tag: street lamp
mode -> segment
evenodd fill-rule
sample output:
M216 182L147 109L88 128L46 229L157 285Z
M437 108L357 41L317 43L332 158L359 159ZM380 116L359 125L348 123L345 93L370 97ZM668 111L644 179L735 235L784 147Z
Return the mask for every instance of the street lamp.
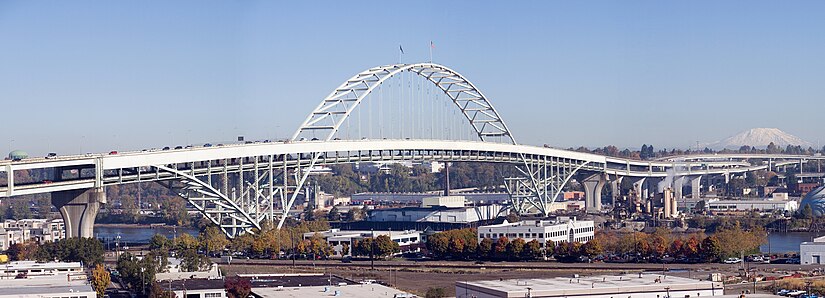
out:
M144 274L145 271L145 267L141 267L141 279L142 289L141 293L144 294L145 294L145 286L146 282Z

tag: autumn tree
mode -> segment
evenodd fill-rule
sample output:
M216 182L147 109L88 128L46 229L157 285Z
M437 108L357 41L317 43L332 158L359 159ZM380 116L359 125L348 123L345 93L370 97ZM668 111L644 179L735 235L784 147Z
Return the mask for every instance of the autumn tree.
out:
M97 294L97 298L103 298L105 294L105 291L111 282L111 278L109 273L102 264L97 264L92 271L92 277L91 282Z
M449 237L442 233L437 233L432 235L427 238L427 247L430 252L437 257L443 257L447 255L449 250L450 243L449 241Z
M604 250L603 246L600 239L594 237L594 238L582 245L582 254L591 258L602 254Z
M229 298L245 298L250 296L251 290L251 281L245 278L235 277L231 277L225 279L224 287Z
M510 243L507 237L501 237L499 238L498 238L494 246L494 254L495 258L499 259L503 259L507 258L508 246Z

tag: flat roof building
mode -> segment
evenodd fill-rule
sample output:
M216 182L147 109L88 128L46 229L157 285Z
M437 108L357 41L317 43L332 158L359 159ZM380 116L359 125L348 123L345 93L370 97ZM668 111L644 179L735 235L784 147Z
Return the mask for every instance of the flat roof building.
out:
M96 293L91 286L85 273L79 262L60 262L38 263L25 261L27 262L12 262L1 267L0 282L0 298L62 298L66 297L87 298L96 298Z
M342 255L344 243L352 249L354 240L377 237L383 235L389 236L391 240L397 243L402 253L407 252L416 252L420 250L419 244L421 243L421 232L412 230L398 231L357 231L334 229L320 232L311 232L303 234L303 239L310 239L317 234L332 246L334 255Z
M812 242L802 242L800 245L800 264L825 264L825 235L820 237L814 238Z
M523 221L512 223L505 222L501 224L480 226L477 230L479 244L485 238L489 238L495 241L499 238L506 237L510 240L520 238L527 242L535 239L544 247L547 242L551 241L555 243L564 242L577 242L584 243L594 238L595 225L593 221L579 221L574 218L560 217L552 221L537 220L533 221Z
M707 210L713 212L728 212L749 211L753 210L758 211L776 211L774 210L793 212L798 209L798 205L797 201L791 200L711 200L706 203Z
M455 283L457 298L471 297L482 298L515 297L577 297L600 298L629 298L694 297L717 296L723 295L723 284L719 282L703 281L687 278L649 274L638 274L634 275L603 275L583 277L536 279L493 280L468 282L460 281Z

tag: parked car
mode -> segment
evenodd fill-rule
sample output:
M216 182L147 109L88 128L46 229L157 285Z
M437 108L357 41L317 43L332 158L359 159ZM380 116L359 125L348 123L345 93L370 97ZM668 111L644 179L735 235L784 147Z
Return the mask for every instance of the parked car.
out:
M743 261L739 258L728 258L723 261L726 264L735 264L740 263Z

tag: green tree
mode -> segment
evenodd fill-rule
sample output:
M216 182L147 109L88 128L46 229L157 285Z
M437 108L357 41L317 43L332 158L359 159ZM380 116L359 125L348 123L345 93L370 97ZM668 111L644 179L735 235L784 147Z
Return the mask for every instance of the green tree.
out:
M97 264L92 272L91 282L97 294L97 298L103 298L105 294L105 291L111 282L111 278L109 273L101 264Z
M490 238L484 238L482 240L477 247L477 254L479 258L491 258L492 256L493 247L494 243Z
M330 221L340 221L341 217L340 213L337 206L333 206L327 214L327 219Z
M176 294L172 291L165 290L158 282L153 282L149 294L148 298L176 298Z
M522 259L529 260L538 260L543 258L543 256L540 243L535 239L533 239L526 244L522 253Z
M392 241L390 237L386 235L381 235L375 238L376 251L375 255L382 257L389 256L395 253L400 252L400 248L397 242Z
M152 250L160 249L163 250L167 250L167 251L171 249L171 242L168 238L163 235L159 234L155 234L150 240L149 245L149 249Z
M521 238L517 238L508 244L506 248L508 254L510 258L517 258L521 256L525 246L525 241Z
M187 233L183 233L182 235L176 238L175 246L177 250L197 249L199 245L198 240L198 239Z
M499 259L503 259L507 258L508 247L510 244L509 239L506 237L501 237L497 239L497 240L494 247L494 254L495 258Z
M230 243L226 237L218 228L213 226L209 226L200 233L198 237L198 241L201 247L208 253L214 253L222 251Z
M180 267L181 271L186 272L194 272L207 270L212 263L210 259L207 256L199 254L193 249L187 249L180 252L181 262Z
M703 258L707 262L715 262L721 259L722 253L721 246L718 239L714 236L711 236L704 239L701 244L700 248L700 252Z
M446 297L446 290L443 288L440 287L436 288L428 288L425 294L425 298L441 298Z
M130 290L131 292L135 293L137 292L144 293L147 288L151 289L151 283L154 281L156 272L155 270L157 266L154 259L148 258L139 259L130 253L126 252L121 255L117 262L117 269L121 277L121 279Z
M355 207L354 207L350 209L350 210L347 214L347 216L346 221L350 222L364 220L366 217L366 213L363 208Z

